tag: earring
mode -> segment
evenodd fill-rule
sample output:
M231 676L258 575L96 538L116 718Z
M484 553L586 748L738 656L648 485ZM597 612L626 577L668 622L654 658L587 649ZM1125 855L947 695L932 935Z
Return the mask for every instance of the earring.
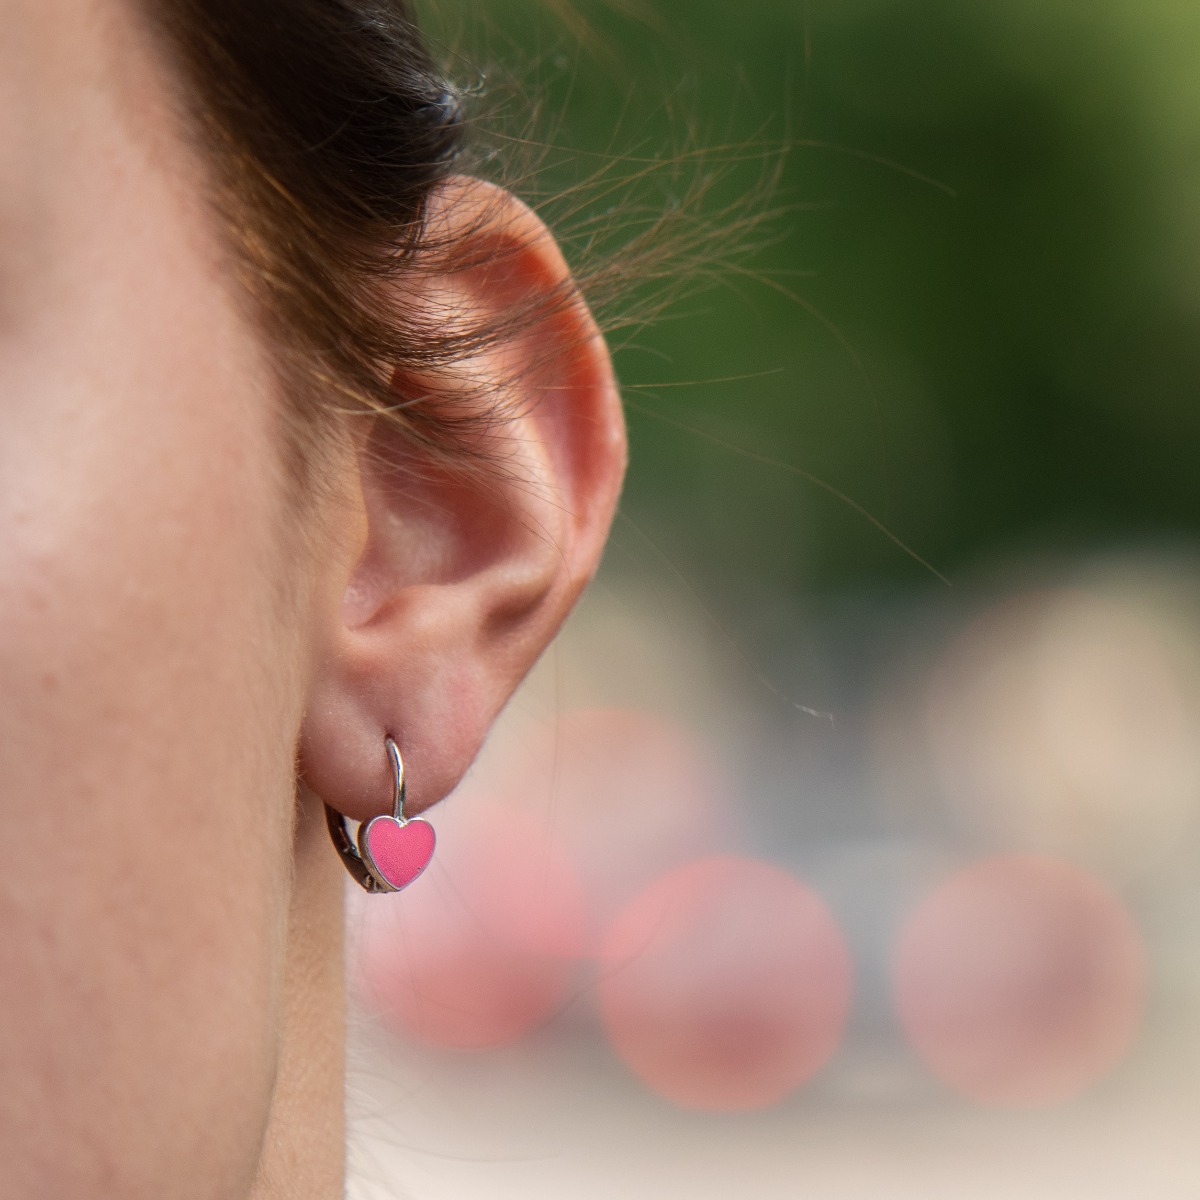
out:
M404 766L398 747L389 735L384 742L393 770L393 814L377 816L359 825L356 845L347 828L345 815L325 804L328 827L335 847L350 875L369 893L399 891L415 880L426 868L433 854L436 839L433 827L423 818L405 818L404 810L406 792Z

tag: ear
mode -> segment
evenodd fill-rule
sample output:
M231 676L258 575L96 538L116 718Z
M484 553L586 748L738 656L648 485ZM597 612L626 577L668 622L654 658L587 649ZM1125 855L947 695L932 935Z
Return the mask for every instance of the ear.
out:
M377 416L359 444L348 501L337 517L337 535L315 642L318 648L300 742L300 769L305 782L331 806L359 821L388 810L392 794L384 738L392 735L405 758L409 815L434 803L455 786L479 749L491 723L560 625L599 561L616 504L625 463L624 424L608 351L549 231L533 213L509 194L479 181L459 179L446 186L432 215L440 240L466 240L456 260L469 265L446 276L416 276L417 302L461 318L467 327L499 311L538 312L538 300L558 295L566 300L543 307L531 326L481 351L457 369L464 396L493 381L498 418L487 425L488 451L499 467L482 480L418 455L392 425ZM453 404L454 382L439 379L435 390Z

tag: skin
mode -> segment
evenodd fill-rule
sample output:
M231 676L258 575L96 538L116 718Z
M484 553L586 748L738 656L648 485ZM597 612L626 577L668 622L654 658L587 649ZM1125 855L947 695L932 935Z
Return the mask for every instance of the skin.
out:
M335 1197L342 1195L343 875L325 832L318 795L358 819L387 810L390 797L383 737L393 733L404 752L415 808L435 803L465 771L494 716L559 625L597 563L619 488L625 453L619 406L604 346L581 303L465 370L476 380L522 373L521 415L503 427L511 474L478 489L414 466L399 439L360 420L327 458L319 501L300 507L284 462L286 402L202 198L205 166L182 134L171 99L174 80L126 0L0 0L0 613L0 800L8 830L0 860L0 1195L39 1198ZM458 180L439 202L436 219L496 243L503 266L423 285L463 314L560 281L566 269L548 234L527 210L482 185Z

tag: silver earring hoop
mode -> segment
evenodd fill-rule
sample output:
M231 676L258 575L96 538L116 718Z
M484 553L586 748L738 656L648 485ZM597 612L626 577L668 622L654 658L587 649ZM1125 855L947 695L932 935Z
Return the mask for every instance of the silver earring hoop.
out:
M351 877L369 893L392 892L399 891L414 881L427 867L435 848L436 837L432 826L421 817L408 818L404 812L406 793L405 770L399 748L389 735L384 744L393 775L392 814L375 817L359 825L356 839L347 830L345 815L325 804L328 829L336 850Z

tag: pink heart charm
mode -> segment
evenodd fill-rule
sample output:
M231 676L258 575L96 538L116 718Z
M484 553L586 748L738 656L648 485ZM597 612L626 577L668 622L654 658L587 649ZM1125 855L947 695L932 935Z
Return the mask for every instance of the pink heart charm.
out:
M433 827L423 819L418 818L402 821L390 816L378 816L359 828L359 847L362 858L373 876L388 890L397 891L407 886L424 871L432 857L436 841Z

